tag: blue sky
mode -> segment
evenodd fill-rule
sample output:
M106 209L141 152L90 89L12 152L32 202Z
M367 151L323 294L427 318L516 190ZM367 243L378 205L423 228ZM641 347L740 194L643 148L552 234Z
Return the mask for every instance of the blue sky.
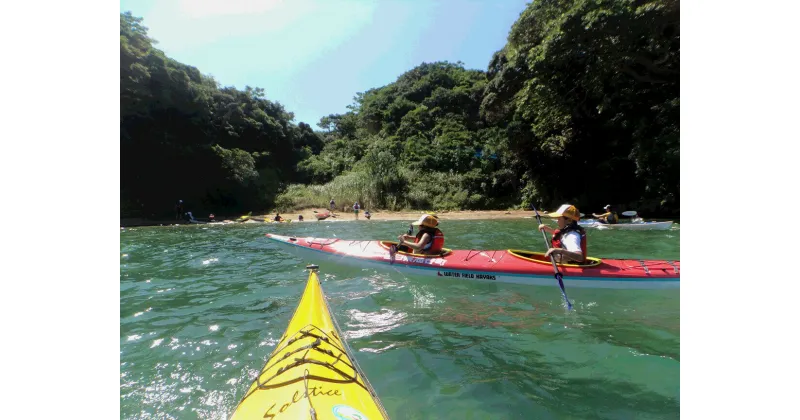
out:
M469 68L485 70L493 53L505 45L508 32L529 1L519 0L149 0L121 0L121 10L143 18L150 35L167 55L183 63L195 66L203 73L213 75L222 85L242 88L246 85L264 88L267 99L278 101L295 114L295 122L303 121L318 129L316 124L323 115L346 112L356 93L391 83L403 73L424 62L441 61L461 61Z

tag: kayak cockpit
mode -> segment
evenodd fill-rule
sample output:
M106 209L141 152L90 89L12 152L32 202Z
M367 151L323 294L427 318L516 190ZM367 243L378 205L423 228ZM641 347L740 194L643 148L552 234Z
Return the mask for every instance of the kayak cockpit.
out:
M447 248L443 248L441 252L431 254L426 252L425 254L409 252L411 249L404 246L400 246L397 251L397 254L415 257L443 257L452 253L452 250ZM380 246L385 249L390 250L391 246L393 245L397 246L399 242L395 241L379 241Z
M544 253L531 251L508 249L507 252L515 257L531 262L548 265L552 264L550 259L544 257ZM585 268L599 266L602 262L600 258L587 257L585 262L580 264L566 263L557 264L558 266L563 267Z

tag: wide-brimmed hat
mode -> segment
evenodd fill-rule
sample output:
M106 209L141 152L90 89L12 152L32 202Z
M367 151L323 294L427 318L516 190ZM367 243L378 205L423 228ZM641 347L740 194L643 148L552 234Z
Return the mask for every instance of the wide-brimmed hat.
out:
M423 226L433 228L438 226L438 219L433 215L427 214L423 214L417 221L412 223L412 225L417 226Z
M563 216L576 221L580 221L580 213L574 205L564 204L559 209L554 212L549 213L546 215L547 217L556 218Z

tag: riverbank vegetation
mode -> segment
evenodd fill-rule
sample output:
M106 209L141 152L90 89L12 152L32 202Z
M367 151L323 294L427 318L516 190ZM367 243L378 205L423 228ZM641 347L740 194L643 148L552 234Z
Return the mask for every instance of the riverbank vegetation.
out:
M263 89L225 87L193 67L172 60L156 48L141 20L128 13L121 14L121 178L123 217L147 217L168 214L179 197L197 214L205 211L233 214L242 212L327 207L332 197L341 205L359 201L363 208L457 210L527 208L532 203L550 208L567 201L588 209L599 209L609 202L653 216L678 216L680 191L679 66L679 5L678 1L584 0L553 0L530 3L510 29L506 45L491 58L485 70L467 69L462 63L426 62L402 74L393 83L356 94L348 112L324 116L313 129L307 122L294 122L293 114L275 101L266 100Z

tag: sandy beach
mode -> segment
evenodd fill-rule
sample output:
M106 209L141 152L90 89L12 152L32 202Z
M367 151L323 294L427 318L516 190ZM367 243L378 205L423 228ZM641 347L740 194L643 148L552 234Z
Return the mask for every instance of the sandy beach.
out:
M441 221L452 220L510 219L530 217L534 216L533 211L513 210L477 210L473 211L447 211L434 213ZM371 219L367 220L364 216L364 211L359 211L357 220L353 211L345 212L337 211L325 220L345 221L406 220L410 222L417 220L425 211L402 211L398 212L377 210L379 211L371 211ZM152 226L182 224L187 224L187 222L166 219L160 220L130 218L121 220L120 227L139 226ZM294 222L298 222L298 216L302 215L305 222L316 222L315 212L322 213L326 209L321 208L317 209L303 209L279 214L285 219L290 219ZM260 213L252 215L245 223L260 223L265 220L270 221L275 217L275 213ZM226 218L218 217L218 221L236 221L236 218ZM206 220L207 215L199 215L194 216L200 220Z
M517 218L530 217L534 215L532 211L526 211L516 210L512 211L502 210L477 210L475 211L460 211L438 212L434 213L441 221L450 220L510 219ZM371 220L406 220L413 221L418 219L425 211L403 211L399 212L385 211L371 211ZM314 214L314 210L320 213L325 209L305 209L303 210L285 213L281 213L281 217L294 219L292 221L297 221L299 215L303 215L305 221L316 221ZM337 211L332 214L336 217L330 217L338 221L356 221L354 211L344 212ZM265 218L268 220L274 219L275 214L265 214L258 216L252 216L258 218ZM363 210L358 213L358 221L366 220Z

